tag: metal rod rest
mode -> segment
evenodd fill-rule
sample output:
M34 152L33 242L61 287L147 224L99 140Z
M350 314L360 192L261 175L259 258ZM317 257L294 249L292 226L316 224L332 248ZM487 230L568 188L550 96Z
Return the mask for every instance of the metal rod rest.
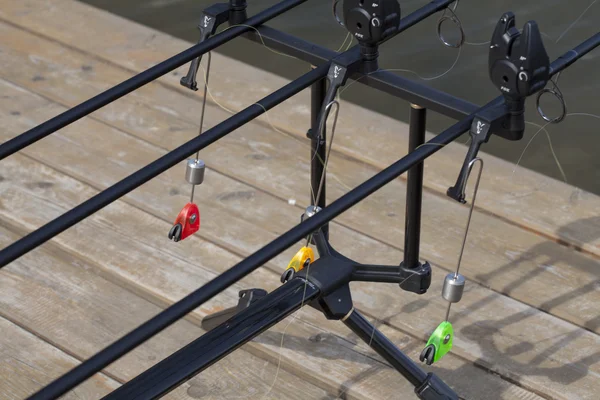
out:
M422 146L339 198L314 216L307 219L220 275L152 318L44 388L45 397L31 397L36 400L56 398L91 376L175 322L222 291L284 251L291 246L405 172L414 165L424 160L469 130L476 113L492 109L503 100L501 95L464 119L453 125ZM245 121L237 121L237 117L244 114L248 121L264 112L263 108L251 106L203 134L169 153L143 169L133 174L41 228L0 251L0 268L117 199L204 147L242 125ZM274 107L284 91L288 98L324 77L330 67L326 63L267 97L261 102L266 109ZM552 75L567 67L560 67L563 62L557 60L550 66L554 68ZM598 43L585 47L589 52L600 43L600 34L593 36ZM579 58L586 54L579 52Z

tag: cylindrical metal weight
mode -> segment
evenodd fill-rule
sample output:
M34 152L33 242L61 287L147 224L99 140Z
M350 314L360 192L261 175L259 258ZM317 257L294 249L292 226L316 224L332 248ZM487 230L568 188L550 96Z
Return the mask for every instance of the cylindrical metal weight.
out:
M465 278L461 275L455 276L455 273L449 273L445 278L442 291L442 297L451 303L456 303L461 300L464 289L465 282Z
M202 160L189 159L187 160L186 173L186 179L190 184L194 185L198 185L202 183L204 179L205 165Z

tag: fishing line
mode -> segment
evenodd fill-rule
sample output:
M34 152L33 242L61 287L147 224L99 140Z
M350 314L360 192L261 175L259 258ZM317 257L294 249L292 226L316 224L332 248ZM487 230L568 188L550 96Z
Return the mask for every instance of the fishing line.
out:
M572 27L576 25L587 12L598 0L594 0L570 26L559 36L555 43L558 43L561 39Z
M204 91L200 118L198 136L202 134L205 114L206 104L206 99L207 95L209 78L210 68L211 64L212 52L208 52L207 57L207 66L205 70L203 66ZM197 185L191 184L191 188L190 203L194 203L195 186ZM199 150L197 150L195 158L197 164L199 161Z

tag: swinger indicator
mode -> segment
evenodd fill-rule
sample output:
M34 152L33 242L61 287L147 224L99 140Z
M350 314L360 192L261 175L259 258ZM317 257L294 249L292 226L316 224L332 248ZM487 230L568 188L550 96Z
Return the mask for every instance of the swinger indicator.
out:
M304 246L299 250L289 263L288 266L284 272L281 277L281 282L284 283L292 279L295 275L297 273L312 263L315 259L314 251L310 247Z

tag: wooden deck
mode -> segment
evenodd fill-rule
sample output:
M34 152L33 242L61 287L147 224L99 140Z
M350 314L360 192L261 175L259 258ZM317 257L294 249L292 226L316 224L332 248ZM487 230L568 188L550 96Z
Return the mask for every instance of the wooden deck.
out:
M206 182L195 191L202 215L202 228L194 237L174 245L166 236L172 221L189 197L182 163L0 271L0 399L24 398L295 225L308 202L309 144L304 134L309 122L309 94L304 92L201 152L207 165ZM518 167L513 177L513 164L485 155L486 167L462 268L469 282L462 302L452 307L456 336L453 352L432 369L466 399L597 399L600 388L600 197ZM0 247L4 247L198 134L200 96L178 86L184 67L0 162ZM5 141L191 45L72 0L0 0L0 141ZM412 387L341 324L327 320L307 307L168 395L176 399L411 399ZM451 144L426 161L422 257L433 264L434 278L430 292L420 297L380 284L357 283L352 286L356 306L415 360L429 334L443 318L446 306L439 294L443 275L455 267L468 208L447 199L444 190L454 182L466 149ZM343 102L329 172L328 201L334 200L406 153L406 125ZM239 288L262 287L272 291L295 248L291 249L71 392L66 398L97 399L202 334L201 317L234 304ZM393 264L402 259L405 182L400 178L338 218L331 226L333 246L354 259ZM214 54L211 91L220 104L236 112L286 83L283 79ZM231 115L211 102L207 107L205 125L212 126Z

